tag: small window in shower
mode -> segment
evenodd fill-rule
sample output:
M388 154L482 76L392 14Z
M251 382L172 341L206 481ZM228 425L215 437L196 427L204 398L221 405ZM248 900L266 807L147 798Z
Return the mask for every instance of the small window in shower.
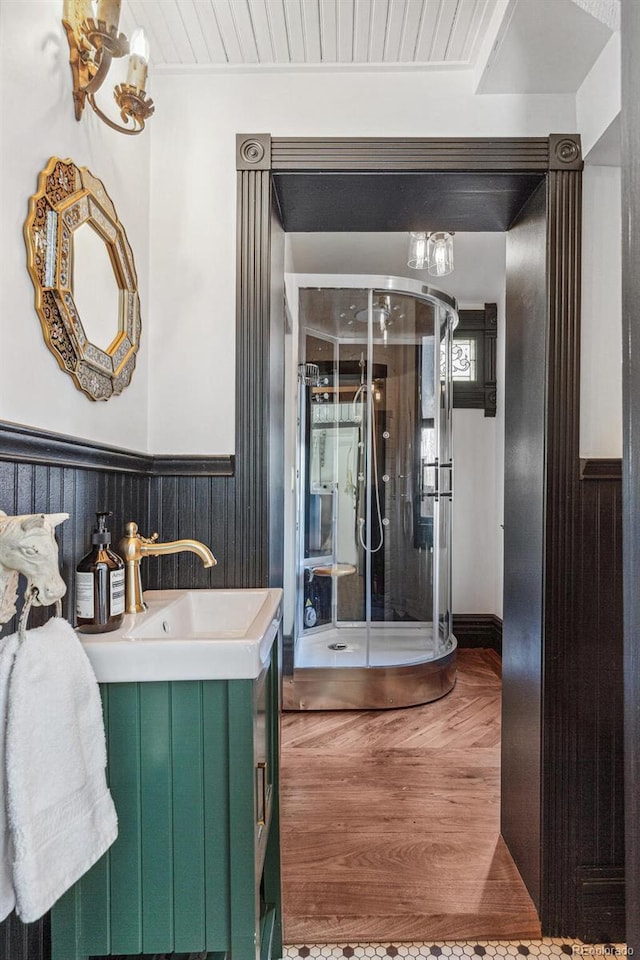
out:
M452 345L452 380L470 383L477 381L477 341L475 337L465 339L454 337ZM441 351L441 375L444 380L446 373L446 357L443 343Z
M496 304L489 303L482 309L461 310L459 313L460 321L452 336L452 361L453 405L457 408L470 408L483 409L486 416L495 416L497 399L496 378L497 310Z

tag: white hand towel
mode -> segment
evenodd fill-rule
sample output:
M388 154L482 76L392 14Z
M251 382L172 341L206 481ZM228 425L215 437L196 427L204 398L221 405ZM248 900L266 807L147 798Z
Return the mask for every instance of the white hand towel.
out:
M5 737L9 679L18 643L18 635L14 634L0 641L0 921L4 920L11 912L16 904L12 878L12 848L6 811Z
M17 650L10 679L6 743L8 817L14 856L12 869L17 913L26 924L42 916L56 900L101 857L117 837L117 817L105 778L106 747L99 689L89 662L79 640L68 621L54 617L43 627L28 631Z

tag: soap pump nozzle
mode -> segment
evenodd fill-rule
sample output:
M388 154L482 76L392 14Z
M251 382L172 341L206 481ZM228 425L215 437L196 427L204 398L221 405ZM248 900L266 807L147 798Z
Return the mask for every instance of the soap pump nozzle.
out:
M92 535L92 543L95 545L99 545L104 546L110 544L111 540L111 535L106 525L106 519L114 514L109 511L96 512L96 528Z

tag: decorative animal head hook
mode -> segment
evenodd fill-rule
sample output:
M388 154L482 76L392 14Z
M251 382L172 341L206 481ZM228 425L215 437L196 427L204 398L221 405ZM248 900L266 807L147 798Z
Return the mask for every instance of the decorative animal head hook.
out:
M6 623L16 612L18 575L23 574L27 581L27 592L33 596L33 604L47 606L61 599L66 592L66 586L60 575L58 567L58 547L54 534L54 528L69 517L67 513L9 516L0 510L0 623Z

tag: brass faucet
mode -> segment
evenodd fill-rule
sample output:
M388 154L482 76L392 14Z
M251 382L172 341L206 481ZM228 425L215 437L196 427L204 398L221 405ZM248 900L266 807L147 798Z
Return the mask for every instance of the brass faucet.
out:
M184 539L162 543L158 542L158 533L154 533L149 539L138 533L136 522L127 522L125 529L125 536L119 543L119 552L125 563L125 612L130 613L143 612L146 608L142 593L140 569L141 560L145 556L158 556L187 551L195 553L201 560L204 567L212 567L218 563L206 545L196 540Z

